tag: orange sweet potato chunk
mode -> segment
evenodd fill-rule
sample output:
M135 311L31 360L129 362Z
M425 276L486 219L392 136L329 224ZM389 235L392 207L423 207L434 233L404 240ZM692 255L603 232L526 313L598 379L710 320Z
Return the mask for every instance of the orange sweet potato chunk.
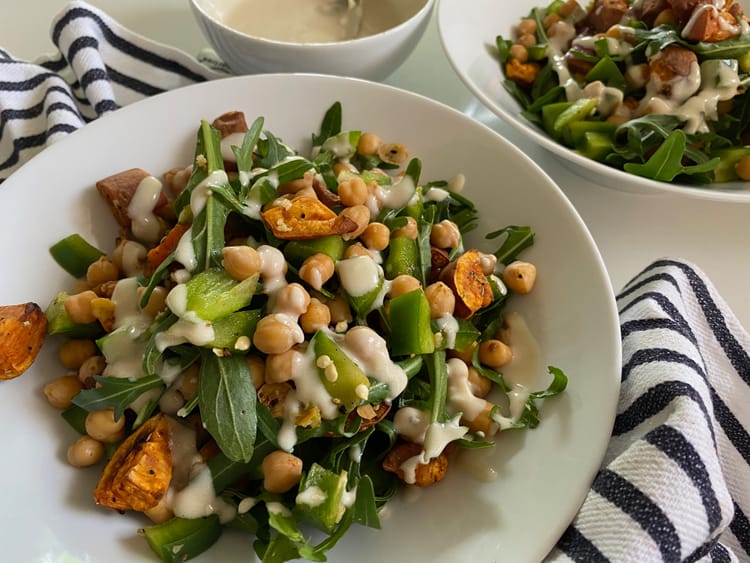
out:
M262 212L261 216L276 237L285 240L306 240L352 232L358 227L352 219L343 215L338 215L316 198L307 196L298 196L281 205L276 205Z
M107 464L94 491L94 499L97 504L120 511L128 510L145 511L156 506L166 494L172 478L173 460L171 448L172 422L166 415L160 413L147 421L124 441Z
M0 379L11 379L19 376L33 363L45 340L47 328L47 319L40 307L35 303L30 302L23 304L0 306Z

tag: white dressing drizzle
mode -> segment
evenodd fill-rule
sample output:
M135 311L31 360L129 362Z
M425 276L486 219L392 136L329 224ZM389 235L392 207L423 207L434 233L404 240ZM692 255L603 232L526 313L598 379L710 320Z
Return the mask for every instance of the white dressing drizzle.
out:
M378 285L383 277L382 268L369 256L354 256L352 257L337 261L336 268L342 288L352 297L359 297L377 289Z
M243 132L235 132L227 135L221 139L220 145L223 161L236 162L236 158L232 149L232 146L241 147L244 139L245 133Z
M376 196L382 207L397 209L407 205L417 189L411 176L404 175L396 182L390 186L378 186L376 190Z
M295 502L298 505L302 504L311 507L316 507L322 504L326 501L327 497L326 493L318 486L311 486L297 494Z
M153 176L146 176L139 183L128 206L128 215L131 220L131 231L138 240L149 245L155 244L159 239L162 228L158 219L154 213L154 209L162 192L162 182Z
M212 514L217 514L221 523L226 523L233 519L236 514L236 508L216 495L213 485L211 472L208 466L203 466L184 488L174 493L172 497L171 507L176 516L184 518L198 518L208 516Z

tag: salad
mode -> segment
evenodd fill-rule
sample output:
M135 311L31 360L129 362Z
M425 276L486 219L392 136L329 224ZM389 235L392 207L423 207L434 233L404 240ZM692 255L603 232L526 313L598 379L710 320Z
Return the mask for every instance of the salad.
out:
M750 23L739 4L730 0L592 0L584 10L577 0L554 0L548 6L534 8L516 27L511 38L498 36L496 41L507 90L522 107L522 115L560 143L589 158L636 175L661 181L706 184L750 179Z
M44 312L48 334L64 336L58 355L68 372L45 385L46 398L81 435L68 449L68 461L75 467L102 466L92 499L103 508L144 513L154 523L139 530L161 561L184 561L208 549L228 526L251 534L256 555L266 563L303 558L320 562L353 523L379 528L379 510L404 486L428 487L442 480L458 449L492 447L497 432L539 425L538 401L564 391L568 377L550 365L547 388L540 390L503 376L502 369L514 361L514 348L532 340L521 316L504 310L508 300L533 291L536 266L519 258L535 239L530 227L510 225L486 235L498 245L493 254L464 246L464 235L476 226L477 210L460 192L464 179L422 181L421 164L402 144L383 140L373 133L342 129L342 106L335 102L326 113L308 156L303 156L265 128L261 116L248 125L244 113L233 111L199 124L193 163L158 177L134 168L100 180L96 186L121 228L114 251L108 256L75 233L53 245L50 253L79 283L70 291L60 291Z

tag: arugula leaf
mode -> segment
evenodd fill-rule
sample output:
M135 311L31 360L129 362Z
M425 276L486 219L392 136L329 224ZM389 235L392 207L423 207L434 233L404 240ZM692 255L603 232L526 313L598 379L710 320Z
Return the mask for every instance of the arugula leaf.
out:
M448 419L448 415L446 411L447 389L447 381L448 379L445 350L440 350L428 355L426 363L430 381L430 406L431 422L444 422Z
M201 363L199 393L199 406L204 426L215 440L224 454L233 461L248 461L252 458L257 429L256 410L256 396L245 357L240 355L218 357L210 349L201 352Z
M682 171L682 161L686 145L686 140L685 133L680 130L674 130L662 144L644 164L634 163L625 163L624 170L630 173L640 176L657 180L670 182Z
M342 107L340 102L337 101L325 112L321 125L320 134L312 136L312 148L320 146L329 138L340 133L342 129Z
M494 253L499 263L507 264L513 261L524 249L528 248L534 244L534 233L529 226L521 226L511 225L487 234L484 238L492 240L506 234L506 238L501 247Z
M249 178L249 174L253 168L253 153L261 134L264 121L263 117L258 117L253 123L245 134L243 140L241 147L233 146L231 147L236 159L238 171L248 174L247 178ZM245 174L240 174L241 179L245 178Z
M128 406L145 392L163 386L163 382L159 375L154 374L135 379L95 375L94 378L101 386L81 391L72 400L73 404L88 411L114 408L114 416L115 420L119 419Z

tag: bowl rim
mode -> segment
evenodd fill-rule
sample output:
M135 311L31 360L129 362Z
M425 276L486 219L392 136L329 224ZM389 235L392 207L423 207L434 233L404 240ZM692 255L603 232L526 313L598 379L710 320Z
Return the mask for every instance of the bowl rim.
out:
M190 0L191 6L203 17L224 31L244 39L257 42L264 45L288 48L303 47L324 50L331 50L341 46L356 45L361 45L383 37L393 35L412 22L425 19L438 0L426 0L417 12L405 20L396 25L378 33L339 41L323 42L301 42L285 41L266 38L242 32L228 25L207 11L204 7L204 0Z

